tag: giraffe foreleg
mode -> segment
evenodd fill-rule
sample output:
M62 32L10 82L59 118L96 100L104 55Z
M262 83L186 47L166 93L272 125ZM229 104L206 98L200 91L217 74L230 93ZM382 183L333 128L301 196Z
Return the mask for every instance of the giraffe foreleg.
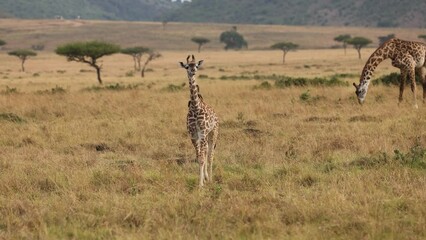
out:
M204 183L204 182L208 177L206 169L206 162L207 145L207 141L204 139L203 138L200 142L200 147L199 156L198 161L199 159L199 168L200 176L199 183L200 187L203 187Z

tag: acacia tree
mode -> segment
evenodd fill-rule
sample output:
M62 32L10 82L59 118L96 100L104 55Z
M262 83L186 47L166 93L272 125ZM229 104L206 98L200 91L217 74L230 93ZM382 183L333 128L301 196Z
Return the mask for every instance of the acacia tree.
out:
M201 50L202 45L207 44L209 41L210 43L210 40L206 38L202 37L195 37L191 38L191 40L192 41L197 44L198 44L198 52L202 51Z
M348 40L347 43L354 46L358 53L359 59L361 59L361 49L371 43L373 42L369 39L362 37L355 37Z
M134 67L136 71L140 71L141 69L141 59L144 54L149 52L150 51L149 48L144 47L140 46L136 46L138 47L134 47L126 48L121 50L121 53L132 56L134 63Z
M150 61L151 62L153 60L158 58L161 57L161 54L152 50L149 50L148 55L148 57L145 62L141 71L141 77L143 78L145 76L145 72L146 68Z
M426 34L422 34L417 36L419 37L417 38L420 38L426 41Z
M1 47L7 43L5 41L0 39L0 50L3 48Z
M285 58L286 54L290 51L292 51L298 48L298 45L291 42L280 42L275 44L274 44L269 48L274 49L278 49L283 51L283 65L285 62Z
M335 41L340 42L342 43L345 55L346 55L347 42L351 37L351 35L347 34L344 34L340 35L334 38Z
M225 43L225 50L232 49L240 49L244 47L247 48L248 46L247 42L243 39L245 38L235 30L236 28L232 29L234 30L222 32L220 36L220 42Z
M31 56L35 56L38 54L30 50L24 49L19 49L21 50L17 50L9 52L8 53L9 55L18 57L21 61L21 67L23 73L25 71L24 64L27 59Z
M120 47L114 44L98 41L91 41L87 42L78 42L70 43L60 46L54 51L59 55L65 56L68 61L72 61L81 62L85 63L96 69L99 84L103 84L100 73L102 66L98 64L98 59L104 56L111 55L120 52Z

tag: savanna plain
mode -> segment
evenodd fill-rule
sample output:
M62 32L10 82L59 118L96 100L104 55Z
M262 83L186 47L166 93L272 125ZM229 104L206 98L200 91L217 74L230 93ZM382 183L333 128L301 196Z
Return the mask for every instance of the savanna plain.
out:
M363 49L361 61L354 49L330 49L333 37L346 32L375 37L392 32L409 38L417 30L396 29L257 26L244 25L238 28L255 50L225 51L218 41L214 40L198 53L188 34L188 28L199 30L202 35L216 38L231 25L169 23L164 30L160 23L23 21L18 20L0 20L0 32L9 44L3 47L30 46L36 40L47 44L46 49L25 63L26 72L21 72L18 59L7 55L6 49L0 52L0 239L425 239L426 232L426 104L419 102L419 109L412 108L412 91L407 87L403 102L398 105L398 86L371 85L365 104L361 106L357 103L352 82L357 82L364 63L375 47ZM204 101L213 107L220 119L220 130L213 168L213 180L200 189L198 185L198 165L195 161L195 153L186 130L186 118L189 93L186 72L177 63L185 60L188 53L205 62L196 76ZM159 51L163 56L151 62L144 78L134 71L132 60L129 56L119 54L102 58L104 86L98 85L95 72L84 64L71 62L53 53L56 44L67 40L61 33L71 33L69 40L88 37L116 41L122 45L147 45ZM279 39L279 32L301 44L301 49L287 54L286 63L282 64L282 52L266 49L274 38ZM386 60L376 71L376 77L398 71ZM418 85L417 97L421 99L422 90ZM310 80L304 84L292 84L304 80ZM136 28L142 33L133 35Z

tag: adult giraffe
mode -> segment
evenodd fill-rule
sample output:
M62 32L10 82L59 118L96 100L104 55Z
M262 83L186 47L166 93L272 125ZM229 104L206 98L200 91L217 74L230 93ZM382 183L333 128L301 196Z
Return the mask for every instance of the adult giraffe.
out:
M426 46L424 43L401 40L402 39L393 38L382 44L368 59L362 71L359 84L352 83L356 89L356 93L359 103L362 104L365 100L369 84L375 69L382 61L388 58L392 60L392 66L399 68L401 73L400 84L399 102L403 101L403 95L404 87L407 75L411 84L411 89L413 93L414 107L418 108L416 97L416 89L415 72L417 71L421 75L423 86L423 102L426 102L426 85L424 68L426 67Z

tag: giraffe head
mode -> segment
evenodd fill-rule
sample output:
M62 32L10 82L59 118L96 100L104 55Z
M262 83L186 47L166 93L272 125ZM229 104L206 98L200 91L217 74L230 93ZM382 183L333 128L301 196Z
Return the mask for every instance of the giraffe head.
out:
M359 104L363 104L363 103L365 100L367 93L368 88L368 84L365 84L365 82L361 82L358 86L356 83L353 83L353 87L354 86L356 90L355 93L356 93Z
M187 62L185 65L183 62L180 62L181 67L186 69L188 73L189 76L193 76L197 74L196 73L199 67L202 65L203 61L203 60L198 61L198 64L195 60L194 54L193 56L192 54L192 58L190 62L190 55L188 55L187 60L186 58Z

